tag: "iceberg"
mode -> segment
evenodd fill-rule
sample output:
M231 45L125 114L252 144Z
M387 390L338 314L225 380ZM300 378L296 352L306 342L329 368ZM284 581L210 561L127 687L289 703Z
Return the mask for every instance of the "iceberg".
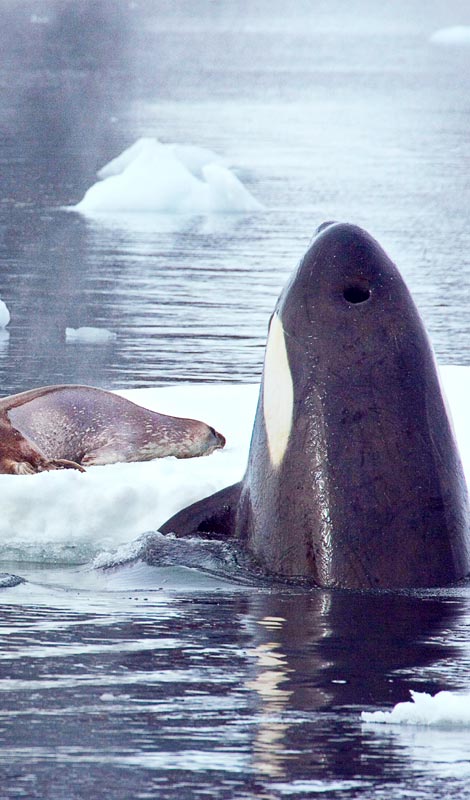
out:
M97 173L100 180L88 189L81 201L68 209L88 215L153 212L173 214L197 214L248 212L259 210L262 206L251 194L221 158L208 149L190 145L164 144L153 138L141 138L102 168Z

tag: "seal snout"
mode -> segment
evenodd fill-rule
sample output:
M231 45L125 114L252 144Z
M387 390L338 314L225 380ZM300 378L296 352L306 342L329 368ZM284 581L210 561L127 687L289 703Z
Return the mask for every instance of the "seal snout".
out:
M211 432L215 438L217 443L216 447L222 448L225 446L226 442L226 438L221 434L215 430L212 426L208 426Z

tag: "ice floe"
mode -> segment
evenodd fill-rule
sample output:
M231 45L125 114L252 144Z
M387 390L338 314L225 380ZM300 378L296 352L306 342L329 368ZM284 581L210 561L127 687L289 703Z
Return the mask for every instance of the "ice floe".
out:
M65 332L66 336L66 342L82 343L89 344L101 344L113 341L117 338L117 334L107 329L90 326L82 326L84 327L74 328L67 327Z
M372 723L430 726L448 727L461 726L470 727L470 694L460 694L448 691L442 691L433 696L427 693L410 690L411 701L399 703L390 711L361 712L361 718L363 722Z
M0 517L0 560L83 562L103 551L108 551L131 542L142 533L156 529L177 511L193 502L241 479L245 469L259 389L258 385L198 384L194 383L118 392L136 402L161 413L200 419L211 425L227 437L226 447L206 457L189 459L163 458L148 462L119 464L91 467L83 474L70 470L49 472L28 476L0 475L0 494L2 498L2 513ZM466 475L470 478L470 425L468 421L468 398L470 394L470 367L449 366L441 369L443 384L447 394Z

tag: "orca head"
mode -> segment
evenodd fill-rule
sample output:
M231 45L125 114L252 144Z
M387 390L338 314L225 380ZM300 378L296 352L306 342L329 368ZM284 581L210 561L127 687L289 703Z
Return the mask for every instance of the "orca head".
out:
M278 466L282 461L294 424L295 410L308 403L314 380L316 393L321 390L321 380L326 378L334 371L343 371L345 379L351 380L354 369L358 370L358 379L366 361L380 356L384 336L400 337L402 305L410 309L412 317L417 317L415 306L403 281L392 261L370 235L355 225L333 222L326 222L320 225L308 250L280 296L270 321L263 376L263 404L267 437L273 465Z
M270 322L261 390L245 484L245 495L249 497L248 547L270 570L289 576L308 576L322 586L373 587L441 585L467 573L469 562L465 516L468 508L463 475L441 395L433 354L423 325L407 287L390 258L370 235L355 225L340 223L322 224L299 265L281 293Z

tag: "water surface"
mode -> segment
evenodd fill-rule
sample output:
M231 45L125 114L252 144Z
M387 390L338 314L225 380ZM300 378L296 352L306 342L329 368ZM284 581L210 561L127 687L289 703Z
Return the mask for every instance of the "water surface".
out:
M470 21L464 0L398 1L383 8L370 0L327 2L209 2L17 2L2 1L1 102L0 293L12 314L9 338L0 339L0 386L3 394L51 383L88 383L107 388L148 386L176 381L253 382L260 377L267 323L280 288L306 248L314 229L327 218L364 225L396 260L414 294L441 363L470 364L468 296L470 263L468 141L470 49L431 46L428 36L437 28ZM125 578L115 585L82 585L73 566L56 573L25 562L3 567L27 576L30 582L0 593L0 770L3 797L78 800L105 795L111 798L304 798L319 795L338 798L469 798L469 731L381 727L360 724L360 710L385 708L408 698L409 690L469 689L469 590L434 593L370 595L237 585L218 577L175 569ZM149 215L94 222L62 209L79 201L102 165L141 136L208 147L229 159L243 182L265 207L259 214L210 217ZM100 326L116 332L117 339L104 346L65 343L65 327Z

